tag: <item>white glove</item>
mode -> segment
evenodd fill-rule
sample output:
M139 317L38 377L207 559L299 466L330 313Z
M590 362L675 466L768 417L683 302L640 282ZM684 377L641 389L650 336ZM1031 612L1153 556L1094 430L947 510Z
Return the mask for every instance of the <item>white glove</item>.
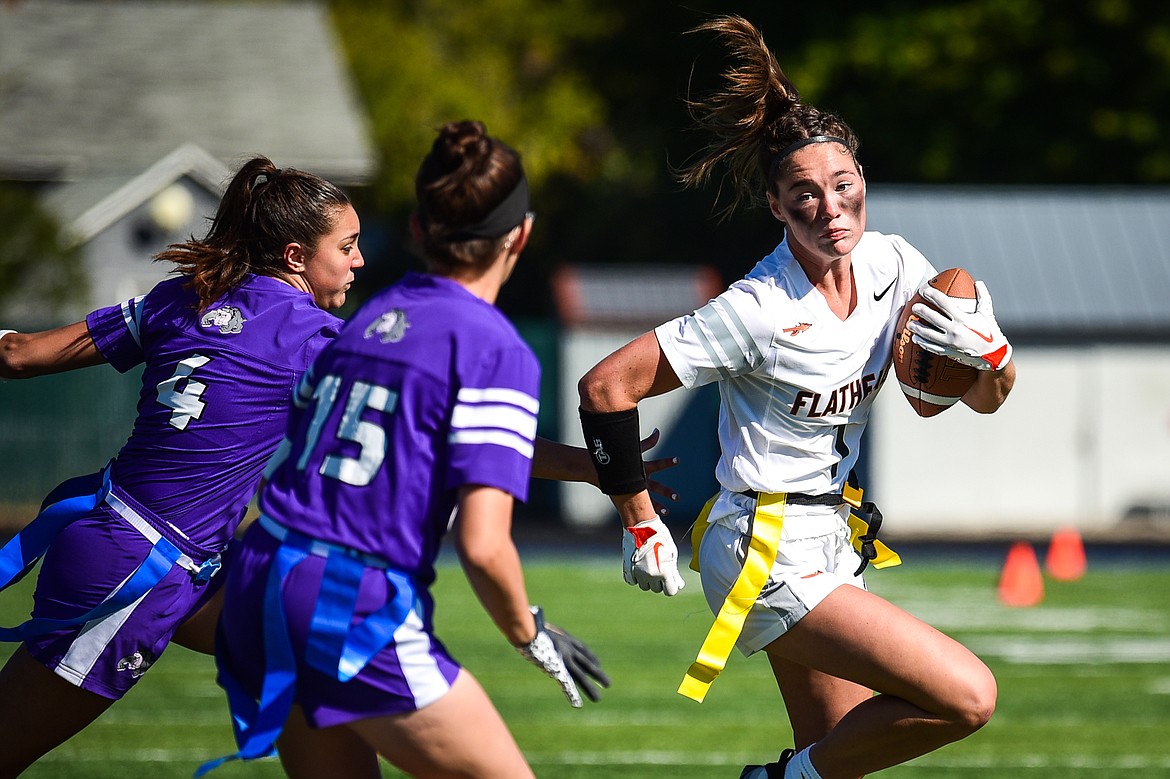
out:
M577 686L579 684L591 701L598 702L601 694L591 682L595 681L603 687L609 687L610 679L601 669L599 660L585 644L557 626L544 622L542 609L537 606L530 606L536 622L536 637L528 644L516 648L519 653L559 683L566 697L574 708L582 707L582 699Z
M685 587L685 583L677 569L677 548L666 526L656 517L625 528L623 535L623 573L626 584L637 585L643 590L650 590L672 596Z
M981 370L1001 370L1011 359L1013 349L995 320L991 297L983 281L975 281L976 300L972 310L964 310L962 299L953 298L926 283L917 291L938 310L919 303L913 306L912 311L921 321L910 321L907 327L914 334L913 341L926 350Z

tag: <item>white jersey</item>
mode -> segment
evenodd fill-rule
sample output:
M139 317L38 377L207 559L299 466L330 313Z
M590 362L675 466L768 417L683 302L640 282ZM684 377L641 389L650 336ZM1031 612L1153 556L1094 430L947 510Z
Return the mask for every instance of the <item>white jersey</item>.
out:
M718 428L721 453L715 476L722 487L732 493L741 491L823 493L840 492L858 457L860 441L873 403L873 393L881 386L890 365L892 340L900 311L922 284L936 273L927 259L899 236L866 232L851 254L858 305L845 321L839 320L796 262L785 240L742 279L698 311L658 326L655 331L659 344L684 387L689 389L718 380L721 399Z

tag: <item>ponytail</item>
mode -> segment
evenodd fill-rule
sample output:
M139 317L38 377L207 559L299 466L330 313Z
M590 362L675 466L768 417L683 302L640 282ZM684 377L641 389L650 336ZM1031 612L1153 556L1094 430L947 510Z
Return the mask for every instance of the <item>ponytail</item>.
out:
M722 75L722 86L707 96L686 100L696 128L708 135L707 145L675 174L683 187L692 188L704 185L719 167L731 186L731 201L718 212L719 219L726 219L741 205L764 204L782 163L804 141L821 136L840 141L855 156L858 144L855 134L839 117L801 102L798 90L785 74L756 27L740 16L726 16L713 19L693 29L692 33L714 33L723 45L730 60Z
M242 282L250 274L284 277L288 272L284 262L284 247L291 243L299 243L312 253L320 239L331 230L336 213L351 203L348 196L333 184L313 174L293 169L279 169L266 157L258 156L246 161L229 183L206 236L201 240L193 238L182 244L174 244L156 256L154 260L172 262L189 280L199 299L199 310L203 311Z

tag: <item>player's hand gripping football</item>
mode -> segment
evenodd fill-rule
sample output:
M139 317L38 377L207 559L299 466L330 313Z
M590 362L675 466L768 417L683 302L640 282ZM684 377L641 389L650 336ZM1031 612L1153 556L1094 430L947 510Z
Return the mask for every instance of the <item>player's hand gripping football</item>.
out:
M918 303L911 310L921 321L911 320L907 326L914 335L914 342L932 353L944 356L980 370L1001 370L1011 359L1013 350L995 319L991 297L983 281L975 281L976 297L974 311L963 310L961 299L953 298L925 283L918 291L934 308Z
M517 647L519 653L559 683L566 697L574 708L582 707L581 689L592 702L600 701L600 692L593 682L608 688L611 681L601 668L599 660L585 644L559 627L545 622L542 609L532 605L531 609L536 621L536 637L526 645Z
M668 529L660 519L652 518L626 528L623 533L623 575L627 584L638 585L641 589L664 593L668 596L672 596L685 587L685 583L677 568L677 548Z

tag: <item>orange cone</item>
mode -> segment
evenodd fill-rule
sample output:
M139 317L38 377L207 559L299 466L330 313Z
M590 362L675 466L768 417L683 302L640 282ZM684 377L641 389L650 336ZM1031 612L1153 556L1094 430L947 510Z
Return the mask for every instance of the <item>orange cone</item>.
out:
M1086 557L1081 537L1075 528L1068 527L1056 531L1053 536L1046 556L1045 567L1049 576L1058 581L1076 581L1084 575L1086 568Z
M1043 579L1038 561L1031 544L1021 540L1010 547L999 583L998 592L1000 601L1006 605L1014 607L1027 607L1037 605L1043 600L1044 594Z

